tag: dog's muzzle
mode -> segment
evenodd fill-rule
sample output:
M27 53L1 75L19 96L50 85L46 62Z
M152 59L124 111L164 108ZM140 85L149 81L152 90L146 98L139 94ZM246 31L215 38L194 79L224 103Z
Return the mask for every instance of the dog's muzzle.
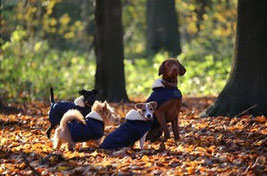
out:
M150 121L151 120L153 119L153 115L149 113L150 114L147 114L146 113L145 118Z

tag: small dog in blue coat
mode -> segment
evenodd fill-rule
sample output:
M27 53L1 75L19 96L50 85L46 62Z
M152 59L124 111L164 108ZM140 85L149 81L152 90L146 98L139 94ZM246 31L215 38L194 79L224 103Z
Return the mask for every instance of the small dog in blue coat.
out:
M114 131L107 136L104 140L100 146L100 148L107 149L119 149L125 147L129 147L129 146L133 147L134 143L139 140L140 142L140 148L143 149L144 143L146 137L146 133L150 130L151 124L152 119L153 121L153 113L156 109L157 105L157 102L153 101L154 102L144 103L139 103L135 105L136 110L130 110L127 114L125 118L126 122L121 125Z
M111 108L107 102L102 103L96 100L92 107L92 111L85 117L77 110L72 109L66 112L60 122L60 125L56 129L53 141L53 145L55 149L59 149L63 143L67 143L69 150L72 150L75 146L77 142L86 142L90 140L94 140L99 143L101 138L104 134L104 130L105 126L113 124L115 122L115 118L113 116L113 108Z
M95 95L96 97L97 92L96 90L86 91L88 90L83 90L79 91L79 93L81 96L79 98L75 99L74 103L69 101L63 101L55 102L54 100L54 96L53 89L54 88L50 87L50 100L51 104L49 113L49 117L50 125L46 132L48 138L50 138L51 131L58 125L59 125L60 121L65 113L69 110L72 109L76 109L81 112L84 117L89 113L91 112L91 108L95 100Z

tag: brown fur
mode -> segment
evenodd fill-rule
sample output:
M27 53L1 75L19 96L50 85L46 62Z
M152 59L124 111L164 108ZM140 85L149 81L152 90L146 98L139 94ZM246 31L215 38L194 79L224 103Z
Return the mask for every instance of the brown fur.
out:
M68 149L72 150L75 147L76 143L72 141L72 139L69 131L67 125L68 122L72 120L77 120L84 124L85 124L85 121L83 115L77 110L70 110L66 112L61 120L59 127L56 129L53 141L53 144L54 148L59 150L61 146L63 143L67 143L68 145ZM111 124L115 121L115 118L112 116L113 110L109 105L107 102L102 103L98 101L95 101L94 105L93 103L92 111L96 111L102 118L104 123L104 127ZM95 142L100 143L100 139Z
M150 131L148 135L151 141L154 141L161 136L162 130L164 133L164 141L166 141L169 137L170 139L170 135L167 124L169 122L171 122L174 135L175 141L178 141L179 137L178 124L178 117L180 110L182 102L182 99L173 99L166 102L158 107L154 114L156 116L158 121L161 127ZM159 75L162 75L162 83L163 83L165 87L177 87L177 83L178 81L177 76L181 74L181 76L185 74L186 70L182 64L176 59L168 59L163 62L159 68Z
M103 118L104 126L110 125L113 124L116 119L111 115L114 113L114 109L105 101L102 103L99 101L95 101L95 102L92 107L92 111L94 111L98 112L101 117Z

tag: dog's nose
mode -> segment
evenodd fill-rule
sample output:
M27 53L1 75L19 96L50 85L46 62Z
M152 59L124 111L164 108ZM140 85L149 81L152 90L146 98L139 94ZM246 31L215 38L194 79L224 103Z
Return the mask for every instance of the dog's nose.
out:
M150 119L152 118L151 114L147 114L147 118Z

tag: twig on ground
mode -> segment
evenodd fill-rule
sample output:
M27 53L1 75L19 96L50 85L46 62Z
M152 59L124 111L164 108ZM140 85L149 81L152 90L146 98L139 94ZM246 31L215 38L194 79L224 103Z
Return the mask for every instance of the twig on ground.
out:
M29 167L31 171L32 171L34 175L40 176L39 172L33 167L32 167L27 159L25 153L23 156L23 159L27 167Z
M249 169L253 169L257 164L259 160L259 157L257 157L253 165L249 165L246 169L244 173L242 173L242 175L246 175L249 170Z
M242 117L240 116L244 115L252 109L258 106L257 105L256 103L255 105L254 105L243 111L235 116L236 117Z

